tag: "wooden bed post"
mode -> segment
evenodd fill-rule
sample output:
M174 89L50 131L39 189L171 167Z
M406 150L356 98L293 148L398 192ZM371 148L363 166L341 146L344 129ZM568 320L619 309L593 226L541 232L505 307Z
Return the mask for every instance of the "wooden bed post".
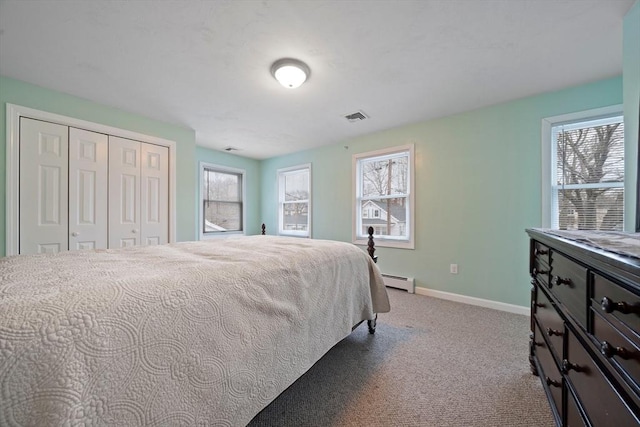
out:
M377 263L377 256L374 256L375 250L375 245L373 236L374 232L374 228L370 226L368 229L368 236L369 234L367 249L368 253L375 263Z
M377 263L377 256L374 256L375 250L375 245L373 236L374 234L374 229L371 225L368 230L368 245L367 249L369 256L373 259L374 263ZM368 329L370 334L375 334L376 327L377 321L377 313L375 313L375 317L371 320L367 320Z
M261 235L265 235L266 233L266 227L264 223L262 223L261 230Z

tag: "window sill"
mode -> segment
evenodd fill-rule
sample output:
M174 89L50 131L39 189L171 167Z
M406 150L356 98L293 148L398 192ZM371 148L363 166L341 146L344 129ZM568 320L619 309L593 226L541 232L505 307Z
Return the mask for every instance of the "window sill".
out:
M221 239L231 237L243 236L245 233L241 231L235 231L231 232L220 232L214 233L200 234L200 239L198 240L204 240Z
M279 231L278 236L289 237L306 238L310 238L310 236L308 233L302 234L294 233L280 232Z
M380 236L374 236L374 243L376 248L381 247L404 249L414 250L415 246L413 241L397 241L389 239L385 239ZM356 245L368 246L368 239L357 239L352 242Z

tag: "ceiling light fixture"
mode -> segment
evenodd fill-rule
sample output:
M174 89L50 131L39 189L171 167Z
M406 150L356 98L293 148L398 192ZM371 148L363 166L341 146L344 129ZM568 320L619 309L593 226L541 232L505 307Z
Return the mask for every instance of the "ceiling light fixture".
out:
M292 89L300 86L310 77L310 69L304 62L290 58L284 58L276 61L271 68L271 73L278 82L287 88Z

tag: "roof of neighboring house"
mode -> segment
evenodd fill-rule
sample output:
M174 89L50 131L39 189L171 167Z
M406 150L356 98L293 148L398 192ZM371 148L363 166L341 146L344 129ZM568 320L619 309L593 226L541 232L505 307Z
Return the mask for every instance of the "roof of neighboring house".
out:
M223 231L227 231L226 229L215 224L205 219L205 232Z

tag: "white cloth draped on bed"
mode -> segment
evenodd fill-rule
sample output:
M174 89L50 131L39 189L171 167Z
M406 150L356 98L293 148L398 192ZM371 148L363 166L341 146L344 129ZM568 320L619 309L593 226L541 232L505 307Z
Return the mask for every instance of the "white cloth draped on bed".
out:
M122 426L157 425L235 426L244 425L326 353L334 345L350 333L353 324L390 309L381 274L366 253L349 243L266 236L252 236L215 241L189 242L150 247L0 258L0 425L118 425Z

